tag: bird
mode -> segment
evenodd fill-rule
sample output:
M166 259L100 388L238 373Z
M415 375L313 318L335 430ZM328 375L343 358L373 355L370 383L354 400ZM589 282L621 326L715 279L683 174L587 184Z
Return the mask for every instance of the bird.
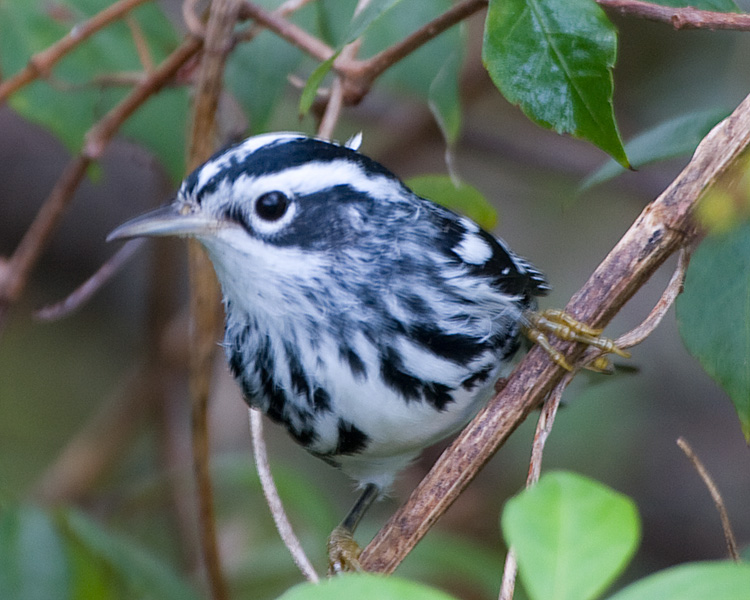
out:
M492 396L495 381L509 373L526 327L538 331L537 298L551 290L543 273L475 222L414 193L389 169L358 151L358 141L341 144L293 132L256 135L218 152L184 179L172 203L127 222L112 231L107 240L149 236L195 237L205 248L220 282L225 310L224 349L230 370L248 404L285 428L291 437L310 453L349 475L363 489L357 502L331 536L328 545L332 570L361 569L353 531L372 502L388 492L397 474L429 446L459 431ZM554 320L575 339L596 345L606 352L621 352L595 330L566 318ZM569 369L562 356L550 350L558 363Z

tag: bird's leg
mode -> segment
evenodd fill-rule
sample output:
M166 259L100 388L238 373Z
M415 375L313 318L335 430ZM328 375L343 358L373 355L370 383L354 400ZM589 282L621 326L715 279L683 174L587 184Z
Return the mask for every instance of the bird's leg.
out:
M613 340L601 336L602 330L591 327L575 319L570 315L558 309L549 309L542 312L528 311L524 314L527 324L524 329L524 333L530 340L544 349L555 363L569 371L573 370L562 354L552 346L546 334L551 334L562 340L579 342L599 349L606 353L612 353L625 358L629 358L631 354L616 346ZM606 372L609 368L609 364L605 356L600 356L592 363L587 368L597 371Z
M334 529L329 537L327 545L329 560L328 576L347 571L355 571L360 572L364 570L358 561L361 550L353 538L353 534L362 517L379 494L379 488L374 484L368 483L359 498L342 522Z

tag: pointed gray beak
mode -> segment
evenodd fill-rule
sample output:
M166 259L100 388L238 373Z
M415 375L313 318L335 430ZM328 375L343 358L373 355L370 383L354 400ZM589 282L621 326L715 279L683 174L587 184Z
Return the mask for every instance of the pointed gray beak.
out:
M125 239L148 236L183 236L191 237L214 232L224 226L222 222L197 213L181 214L173 203L159 208L128 221L118 227L107 236L107 241L118 239Z

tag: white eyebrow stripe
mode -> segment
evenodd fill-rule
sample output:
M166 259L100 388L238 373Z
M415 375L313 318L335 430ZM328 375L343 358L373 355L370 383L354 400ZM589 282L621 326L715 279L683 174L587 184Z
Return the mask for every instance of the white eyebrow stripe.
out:
M401 198L403 188L398 180L379 174L370 175L357 163L344 159L338 159L331 161L314 161L273 173L257 176L241 176L236 182L259 193L274 190L278 190L302 196L340 185L345 184L360 192L382 199Z

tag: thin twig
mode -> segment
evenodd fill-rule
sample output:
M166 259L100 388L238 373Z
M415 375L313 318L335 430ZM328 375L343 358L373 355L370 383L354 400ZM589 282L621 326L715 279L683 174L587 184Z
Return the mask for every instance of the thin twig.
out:
M622 349L630 348L643 342L658 326L678 296L682 291L686 272L690 258L690 251L684 246L678 254L678 263L672 276L665 290L659 300L645 320L638 326L615 340L615 344Z
M141 27L137 20L131 15L127 15L124 19L130 30L134 45L144 72L147 75L152 73L155 67L148 43Z
M402 40L368 59L359 61L347 61L337 59L334 63L334 69L346 76L349 94L346 98L347 104L354 104L358 103L378 77L389 68L445 31L487 6L487 0L463 0L426 24Z
M282 540L292 556L295 563L307 580L317 584L319 578L294 532L283 506L270 469L263 432L262 415L260 411L250 408L249 416L253 449L256 466L263 491L277 529Z
M678 30L685 29L731 30L744 31L750 31L750 14L745 14L729 12L718 12L698 9L691 7L680 7L664 6L639 0L595 0L602 8L624 15L668 24Z
M210 261L196 240L189 240L190 301L191 313L194 325L190 354L190 385L192 404L193 462L198 492L200 538L213 600L223 600L229 597L228 586L222 571L216 534L216 523L209 460L208 404L211 388L213 364L222 323L219 288ZM240 0L214 0L211 4L205 30L204 49L195 87L195 100L188 154L188 171L192 170L209 158L216 149L216 113L223 88L224 69L238 15Z
M540 413L535 433L526 485L527 490L538 482L540 476L543 456L545 445L554 424L555 419L561 400L563 392L572 380L574 373L568 373L557 385L545 402ZM517 562L514 549L510 547L507 554L503 573L501 589L499 595L499 600L512 600L514 593L515 584L517 573Z
M517 560L515 551L513 547L510 547L507 552L504 566L500 592L498 596L499 600L512 600L514 595L515 586L517 574Z
M195 10L198 0L183 0L182 7L182 14L183 20L188 31L194 36L200 38L206 38L206 26L202 20L196 14Z
M42 321L54 321L68 316L88 301L101 287L107 283L144 243L145 239L134 239L127 242L88 279L65 298L61 301L38 309L34 314L35 318Z
M713 500L720 517L729 556L736 562L740 561L739 553L737 548L737 544L723 499L715 483L706 468L685 439L681 436L676 443L691 461L699 476L701 477Z
M321 62L327 60L334 54L334 50L321 40L299 27L283 18L280 14L268 11L253 3L246 1L240 6L239 19L251 19L279 36Z
M340 117L344 96L344 89L345 85L340 75L334 80L326 106L326 108L317 131L317 136L322 139L332 139L334 131ZM359 39L343 49L340 56L345 56L346 58L353 59L358 51L361 44Z
M202 42L193 37L184 42L146 79L140 83L118 104L87 132L82 153L69 163L6 264L0 284L0 330L4 323L6 313L10 306L17 301L25 287L28 277L74 196L91 163L98 159L121 126L145 101L165 86L185 63L201 48Z
M703 139L690 162L666 190L647 207L568 305L565 312L594 327L604 326L669 256L689 241L692 228L692 212L703 191L732 166L750 142L750 95L730 116L719 124ZM533 347L508 379L506 385L466 428L443 454L412 494L363 552L360 561L366 570L391 573L518 426L564 376L563 370L552 363L542 350ZM571 342L560 345L569 363L573 364L583 353L584 349Z
M22 71L0 83L0 105L11 95L29 83L40 77L46 76L57 62L77 46L101 29L120 19L124 15L147 0L121 0L109 6L88 20L73 27L66 36L45 50L36 54L30 58L27 65Z

